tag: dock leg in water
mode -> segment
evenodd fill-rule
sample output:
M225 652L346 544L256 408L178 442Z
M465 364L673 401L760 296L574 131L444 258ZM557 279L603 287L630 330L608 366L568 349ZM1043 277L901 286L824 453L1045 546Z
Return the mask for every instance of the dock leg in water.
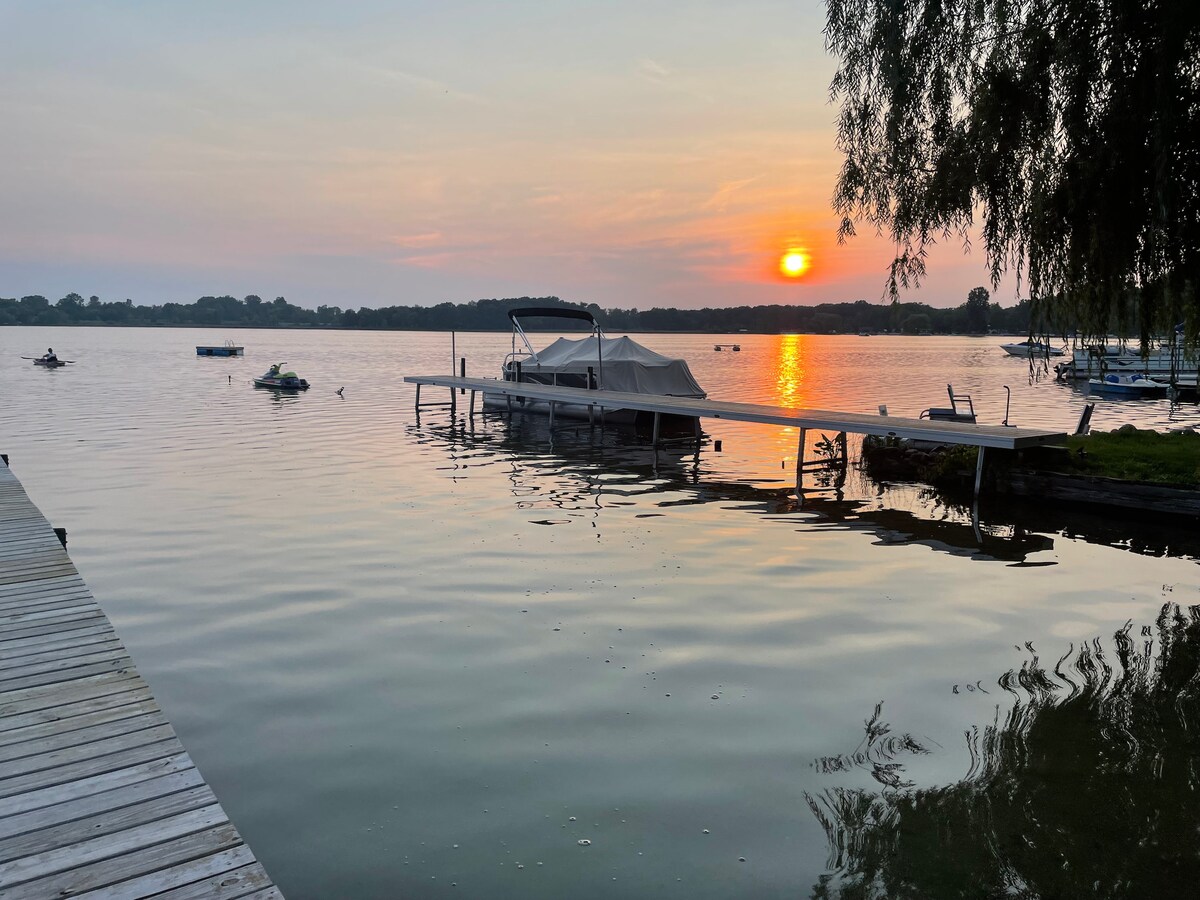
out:
M980 446L978 450L975 482L974 489L974 495L977 501L980 493L982 476L984 465L985 447Z
M804 458L807 430L800 427L797 453L796 466L796 492L798 500L803 500L803 474Z

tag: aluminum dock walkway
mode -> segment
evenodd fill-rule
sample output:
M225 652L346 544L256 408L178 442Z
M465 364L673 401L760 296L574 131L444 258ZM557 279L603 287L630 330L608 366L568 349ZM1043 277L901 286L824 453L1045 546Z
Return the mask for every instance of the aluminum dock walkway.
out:
M34 900L63 897L114 900L154 897L158 900L281 900L282 896L238 833L184 749L53 530L6 465L0 461L0 900Z
M470 410L473 414L477 392L510 398L516 404L523 398L549 402L552 423L557 403L593 409L631 409L654 414L654 443L658 443L660 417L665 415L770 424L799 429L797 460L797 490L806 465L804 461L807 431L820 429L837 432L843 468L846 464L846 433L910 439L978 448L975 493L979 494L986 448L1016 450L1045 445L1066 445L1066 433L1045 430L942 420L910 418L699 399L565 387L467 377L435 376L405 376L405 381L416 385L416 407L420 410L422 385L449 388L451 407L456 406L456 393L470 391Z
M977 447L1014 450L1037 446L1066 444L1066 433L1035 429L799 408L775 407L766 405L574 388L452 376L406 376L404 380L418 386L417 401L420 405L420 386L425 385L518 398L522 397L556 403L612 409L631 409L659 414L779 425L807 430L820 429L839 432L923 440Z

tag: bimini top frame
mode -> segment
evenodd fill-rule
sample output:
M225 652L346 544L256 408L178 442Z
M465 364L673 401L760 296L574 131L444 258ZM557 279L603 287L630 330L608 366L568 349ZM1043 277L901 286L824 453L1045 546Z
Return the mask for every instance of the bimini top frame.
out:
M520 319L537 317L575 319L587 322L591 326L592 334L597 339L597 354L599 383L603 385L602 341L604 334L599 324L589 311L559 307L529 307L510 309L507 314L513 326L512 343L509 360L515 360L519 354L516 345L518 335L525 346L525 351L535 364L538 364L537 352L532 345L520 323Z

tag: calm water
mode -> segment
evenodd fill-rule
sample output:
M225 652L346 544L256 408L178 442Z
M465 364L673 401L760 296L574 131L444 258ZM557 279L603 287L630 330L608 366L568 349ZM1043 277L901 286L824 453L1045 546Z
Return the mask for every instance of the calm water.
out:
M1200 818L1158 816L1192 788L1188 765L1138 768L1155 739L1135 734L1130 708L1157 711L1150 732L1178 749L1160 699L1173 671L1159 647L1193 647L1192 620L1157 617L1165 604L1200 604L1200 575L1186 534L1046 508L1018 514L985 504L979 536L965 517L912 487L882 491L853 472L844 496L797 505L789 492L796 434L764 426L706 423L723 452L653 454L632 435L548 432L543 421L453 420L445 409L415 414L406 375L449 371L449 335L396 333L0 328L0 448L49 520L69 529L71 554L234 821L288 897L677 898L960 895L973 879L1067 897L1075 884L1127 884L1094 834L1128 847L1158 818L1194 833ZM739 335L742 353L712 351L730 336L643 337L649 347L686 358L714 398L909 415L946 403L945 383L973 396L981 421L1000 422L1011 387L1010 423L1073 429L1085 396L1003 355L996 339ZM1099 400L1092 427L1200 423L1195 405ZM248 378L283 359L315 386L304 396L255 391ZM494 375L508 335L459 335L470 374ZM243 359L196 359L193 346L232 338L248 348ZM51 346L76 365L47 373L22 360ZM1173 874L1198 868L1192 846L1172 850Z

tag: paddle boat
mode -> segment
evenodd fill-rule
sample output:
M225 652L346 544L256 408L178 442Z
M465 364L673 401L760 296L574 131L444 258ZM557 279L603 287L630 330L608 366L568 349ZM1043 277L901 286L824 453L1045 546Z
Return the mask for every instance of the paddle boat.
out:
M282 368L286 363L272 364L268 371L261 376L254 378L254 385L258 387L279 390L307 390L310 386L306 380L297 376L295 372L283 372Z
M33 361L34 365L52 369L62 367L75 362L68 360L60 360L54 352L52 348L49 348L46 354L40 357L21 357L24 359Z
M1148 397L1165 396L1170 384L1152 379L1140 374L1118 374L1110 373L1101 378L1093 378L1088 381L1089 391L1111 396L1136 397Z

